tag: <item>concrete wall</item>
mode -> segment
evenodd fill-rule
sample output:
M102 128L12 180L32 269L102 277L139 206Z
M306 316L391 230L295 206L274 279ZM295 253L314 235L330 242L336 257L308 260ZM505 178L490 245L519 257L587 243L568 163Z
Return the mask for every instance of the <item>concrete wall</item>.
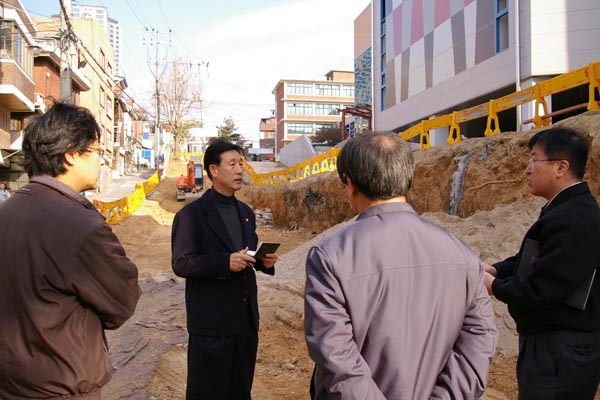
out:
M372 105L372 20L371 7L370 3L354 22L354 54L355 100L355 105Z
M596 0L521 0L521 27L522 55L521 59L522 79L526 79L532 76L557 75L583 67L592 61L598 61L600 57L600 42L598 38L600 34L600 2Z
M279 154L279 160L284 166L289 167L295 165L317 154L316 153L309 139L305 136L302 136L282 148Z

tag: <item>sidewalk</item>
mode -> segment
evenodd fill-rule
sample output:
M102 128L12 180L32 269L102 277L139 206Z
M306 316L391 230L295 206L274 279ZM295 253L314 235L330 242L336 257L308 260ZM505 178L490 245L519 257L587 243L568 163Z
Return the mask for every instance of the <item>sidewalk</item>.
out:
M135 185L146 180L154 174L155 170L148 169L150 170L142 171L117 178L113 178L112 183L108 186L107 190L101 193L98 193L90 191L86 192L86 198L93 200L98 200L104 202L111 202L125 197L135 192Z

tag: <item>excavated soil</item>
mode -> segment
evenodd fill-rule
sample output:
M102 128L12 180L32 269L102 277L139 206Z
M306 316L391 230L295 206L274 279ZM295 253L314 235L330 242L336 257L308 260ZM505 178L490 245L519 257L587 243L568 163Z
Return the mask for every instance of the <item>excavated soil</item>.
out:
M304 259L311 245L323 236L345 224L354 215L347 202L335 173L325 173L298 183L266 188L246 185L237 196L255 209L271 209L275 224L258 227L260 240L282 242L275 277L258 274L261 325L253 395L254 399L308 399L308 385L313 366L305 347L303 332ZM138 265L143 294L133 317L117 331L107 333L115 370L113 378L103 390L106 399L183 399L185 390L187 333L185 327L184 282L172 274L170 266L170 233L174 214L185 204L175 200L176 178L185 171L185 162L171 161L167 175L137 212L114 227L130 258ZM485 262L494 262L515 253L526 230L536 219L543 202L527 193L524 171L527 161L527 142L532 132L522 133L506 133L490 138L470 139L453 146L445 146L415 153L417 165L410 202L422 216L452 232L471 246ZM514 324L504 305L493 300L500 337L497 353L491 369L489 384L483 399L516 399L515 365L517 352L517 337ZM592 152L586 177L596 198L600 199L598 164L600 142L595 140L600 123L600 113L590 112L562 122L588 134L592 143Z

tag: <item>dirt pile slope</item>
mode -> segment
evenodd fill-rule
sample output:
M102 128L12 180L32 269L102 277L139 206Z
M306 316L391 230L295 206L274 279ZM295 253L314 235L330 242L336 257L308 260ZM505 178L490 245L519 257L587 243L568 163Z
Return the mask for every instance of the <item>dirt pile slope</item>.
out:
M527 192L527 182L524 172L528 161L529 153L527 146L529 139L537 130L518 133L504 133L492 137L469 139L455 145L437 147L427 150L415 152L416 169L412 188L409 194L409 201L418 213L441 211L467 217L481 210L491 210L499 205L517 202L531 203L535 198ZM336 172L315 175L304 181L269 188L251 187L244 189L244 194L255 207L272 209L276 225L282 226L304 226L318 232L354 216L345 197ZM600 111L591 111L555 124L575 128L587 135L591 143L591 151L586 177L595 196L600 200Z

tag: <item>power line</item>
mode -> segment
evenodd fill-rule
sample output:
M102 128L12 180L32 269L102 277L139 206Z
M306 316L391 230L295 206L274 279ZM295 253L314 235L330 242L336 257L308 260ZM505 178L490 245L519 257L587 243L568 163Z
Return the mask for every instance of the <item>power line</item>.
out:
M162 7L160 0L157 0L158 5L164 21L168 29L171 30L170 25L167 20L166 16Z
M127 5L128 5L131 10L133 14L140 24L142 26L147 29L147 26L149 25L144 24L139 17L136 12L131 5L129 1L130 0L126 0Z
M143 9L140 5L138 1L139 0L135 0L136 4L137 4L141 14L148 23L148 25L152 25L149 20L145 15L143 11Z

